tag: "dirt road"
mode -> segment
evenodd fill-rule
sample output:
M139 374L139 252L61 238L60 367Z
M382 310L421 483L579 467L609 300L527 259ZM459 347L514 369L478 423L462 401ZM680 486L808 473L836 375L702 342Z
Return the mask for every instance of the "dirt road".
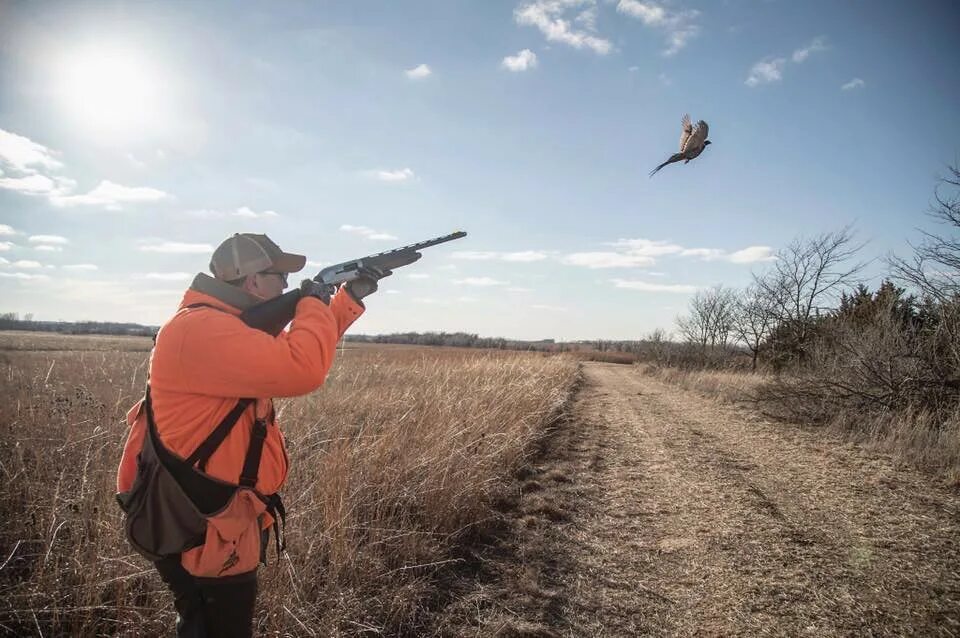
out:
M436 633L450 635L602 636L783 635L820 636L929 635L960 636L960 496L916 472L895 466L890 459L832 440L820 432L765 421L747 409L722 404L640 374L635 367L590 363L573 409L573 418L561 427L517 485L517 498L503 505L506 525L501 536L478 553L476 581L445 613Z

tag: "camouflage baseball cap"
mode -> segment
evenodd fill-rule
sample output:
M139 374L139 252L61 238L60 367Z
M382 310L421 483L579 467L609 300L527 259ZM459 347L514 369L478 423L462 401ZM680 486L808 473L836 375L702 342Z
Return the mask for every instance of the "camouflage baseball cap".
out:
M277 272L290 273L299 271L305 266L306 256L283 252L276 243L263 234L242 233L234 235L222 242L214 252L210 262L210 270L217 279L225 281L232 281L251 274L268 270Z

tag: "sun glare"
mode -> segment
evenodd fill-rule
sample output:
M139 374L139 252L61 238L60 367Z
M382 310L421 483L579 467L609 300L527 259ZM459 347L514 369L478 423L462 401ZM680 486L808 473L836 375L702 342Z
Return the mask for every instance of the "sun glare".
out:
M64 98L66 110L77 123L92 133L116 142L129 141L160 123L166 101L161 78L154 67L137 52L122 48L100 47L71 52L63 59L57 88Z

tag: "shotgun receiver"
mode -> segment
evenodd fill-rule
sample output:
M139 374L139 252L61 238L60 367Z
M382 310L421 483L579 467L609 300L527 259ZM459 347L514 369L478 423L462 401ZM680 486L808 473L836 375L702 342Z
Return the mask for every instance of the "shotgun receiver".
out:
M420 242L399 248L343 262L326 267L313 279L318 282L333 287L344 284L357 278L359 269L364 266L372 266L384 271L391 271L419 260L421 256L420 250L467 236L466 232L458 231L451 234ZM301 297L300 289L294 289L282 295L251 307L241 313L240 317L246 324L275 336L279 334L294 317L297 303Z

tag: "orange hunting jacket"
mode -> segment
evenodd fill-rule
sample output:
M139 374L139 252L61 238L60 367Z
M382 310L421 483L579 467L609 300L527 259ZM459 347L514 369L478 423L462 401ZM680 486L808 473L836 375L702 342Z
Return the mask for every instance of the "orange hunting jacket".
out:
M263 449L256 488L261 494L270 495L282 488L289 468L284 439L273 415L272 397L296 396L312 392L322 384L332 364L339 339L365 309L342 288L332 299L329 307L315 297L300 299L290 329L275 337L246 325L239 318L240 310L219 299L190 288L185 294L178 311L158 332L149 370L152 402L157 430L162 444L179 457L188 457L241 398L256 398L255 406L246 409L229 435L211 457L206 467L207 474L232 483L238 483L256 415L268 419L268 432ZM260 555L260 530L272 522L261 508L253 507L218 530L221 536L238 536L215 539L238 551L238 557L225 564L208 531L207 544L182 553L183 567L196 576L226 576L256 569ZM141 449L146 428L142 400L127 413L130 430L118 474L118 493L129 490L137 473L136 456ZM196 303L214 306L187 308Z

